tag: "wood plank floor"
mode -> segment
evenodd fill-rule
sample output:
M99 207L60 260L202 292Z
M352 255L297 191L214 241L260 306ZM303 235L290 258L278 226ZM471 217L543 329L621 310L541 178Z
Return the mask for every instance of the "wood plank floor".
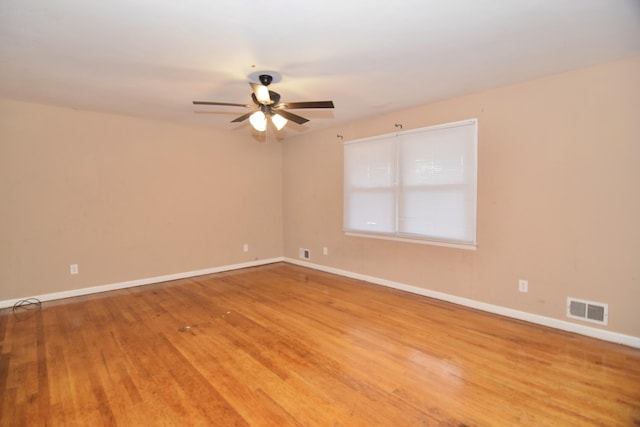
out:
M283 263L76 298L44 303L40 310L3 311L0 315L0 425L129 426L156 425L277 426L640 426L640 350L564 333L297 266Z

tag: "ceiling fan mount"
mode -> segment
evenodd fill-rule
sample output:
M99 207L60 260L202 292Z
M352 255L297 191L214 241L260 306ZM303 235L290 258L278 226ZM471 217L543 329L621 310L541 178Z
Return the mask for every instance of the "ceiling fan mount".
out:
M333 101L320 101L292 102L280 103L281 96L276 92L269 90L268 87L273 81L273 75L269 74L261 74L257 77L261 84L249 83L252 89L251 98L254 104L244 104L223 102L205 101L192 101L196 105L207 105L230 106L253 108L254 110L236 118L231 122L241 122L249 118L253 127L258 131L262 131L266 130L266 120L269 116L278 130L279 130L290 120L298 124L308 123L308 119L288 111L288 109L304 109L327 108L334 108Z
M262 84L264 86L269 86L273 80L273 76L272 76L268 74L263 74L259 75L259 80Z

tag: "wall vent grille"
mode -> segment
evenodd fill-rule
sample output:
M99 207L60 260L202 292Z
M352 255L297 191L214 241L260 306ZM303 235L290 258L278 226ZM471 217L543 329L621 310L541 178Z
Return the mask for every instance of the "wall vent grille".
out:
M308 249L303 248L299 248L299 258L307 260L310 260L310 250Z
M603 325L607 325L608 321L608 304L577 299L569 297L567 300L567 316L572 318Z

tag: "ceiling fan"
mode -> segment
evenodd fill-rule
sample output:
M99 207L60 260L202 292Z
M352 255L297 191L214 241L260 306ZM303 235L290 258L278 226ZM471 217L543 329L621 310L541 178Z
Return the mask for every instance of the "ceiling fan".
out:
M266 130L267 122L267 117L270 117L272 122L278 130L282 129L286 124L288 119L300 125L310 120L286 110L293 109L335 108L332 101L285 102L280 102L280 94L269 90L268 87L273 80L273 76L269 74L260 74L258 78L261 84L250 83L253 92L251 96L253 104L246 104L222 102L202 101L192 101L196 105L211 105L244 107L257 109L242 115L230 122L242 122L248 118L255 129L261 132Z

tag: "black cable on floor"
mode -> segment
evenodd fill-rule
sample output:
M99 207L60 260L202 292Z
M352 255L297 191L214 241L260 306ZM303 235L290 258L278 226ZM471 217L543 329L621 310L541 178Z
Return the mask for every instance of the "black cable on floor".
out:
M36 298L25 298L27 299L22 299L17 301L13 306L13 310L14 314L17 308L34 309L40 309L42 304L40 300Z

